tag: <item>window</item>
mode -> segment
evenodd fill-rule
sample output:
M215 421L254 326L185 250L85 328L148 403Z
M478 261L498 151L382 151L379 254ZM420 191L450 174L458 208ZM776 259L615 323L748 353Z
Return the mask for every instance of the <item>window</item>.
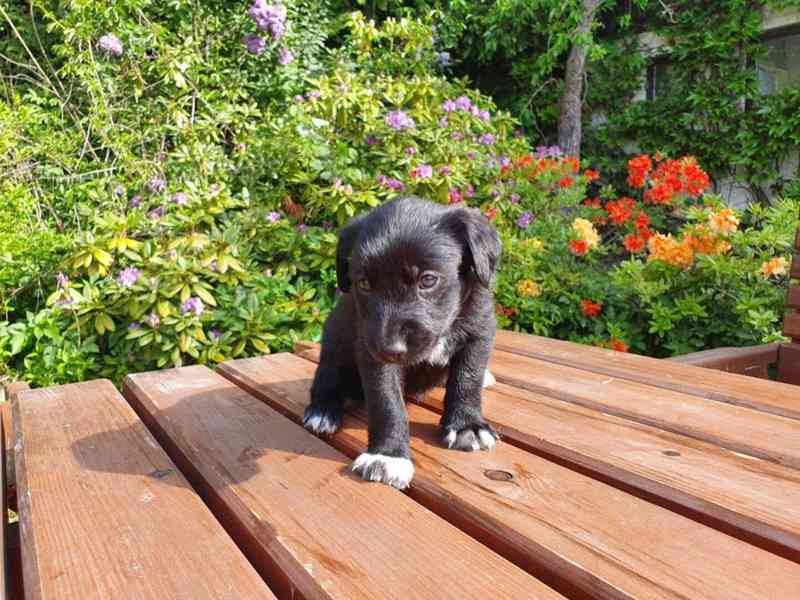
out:
M648 66L647 75L647 83L646 96L648 101L651 101L669 96L672 90L672 85L674 66L668 61L661 59L653 62Z
M789 87L800 86L800 28L794 27L788 30L783 30L767 35L763 43L767 52L756 63L758 81L760 92L767 95L775 94Z

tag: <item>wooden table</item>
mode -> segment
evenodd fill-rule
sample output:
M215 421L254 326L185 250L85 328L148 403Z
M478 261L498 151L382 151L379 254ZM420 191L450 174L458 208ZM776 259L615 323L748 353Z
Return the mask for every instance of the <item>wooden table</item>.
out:
M485 393L485 412L504 440L493 452L464 453L443 448L436 430L444 393L438 389L409 408L416 476L407 493L354 478L346 467L367 446L364 414L349 415L337 435L321 440L299 427L319 350L312 344L299 345L297 353L230 361L215 371L199 366L133 375L126 379L122 395L106 380L15 393L10 439L20 520L17 544L13 525L6 537L7 582L24 586L24 598L63 599L358 599L711 598L792 600L800 597L800 388L721 372L500 331L490 368L499 382Z

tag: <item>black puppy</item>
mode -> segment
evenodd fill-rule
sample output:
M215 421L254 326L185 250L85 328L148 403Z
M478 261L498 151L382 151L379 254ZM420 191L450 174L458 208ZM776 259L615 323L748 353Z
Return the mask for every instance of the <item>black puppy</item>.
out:
M319 365L311 389L311 403L305 413L304 426L317 433L332 433L340 427L346 398L367 401L369 448L351 467L365 479L379 481L401 489L407 487L413 476L404 395L415 395L446 382L445 409L440 423L446 446L468 451L493 448L498 437L481 413L482 388L494 381L486 370L496 327L491 283L502 250L498 234L478 209L448 207L409 196L395 200L351 221L340 233L336 263L338 286L344 293L325 324Z

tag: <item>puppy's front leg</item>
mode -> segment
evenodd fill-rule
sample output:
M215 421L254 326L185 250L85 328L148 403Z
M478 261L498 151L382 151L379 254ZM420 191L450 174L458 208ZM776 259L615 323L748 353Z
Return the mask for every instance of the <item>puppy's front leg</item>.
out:
M353 463L352 470L360 475L364 480L378 481L404 490L409 484L413 476L414 470L410 457L408 420L402 390L402 369L399 365L381 364L367 359L359 368L368 412L368 451L360 455Z
M463 349L451 357L450 366L445 398L445 408L441 423L444 440L448 447L466 451L494 448L499 437L490 425L484 419L482 413L482 391L488 371L486 370L492 345L491 340L477 339L468 342Z

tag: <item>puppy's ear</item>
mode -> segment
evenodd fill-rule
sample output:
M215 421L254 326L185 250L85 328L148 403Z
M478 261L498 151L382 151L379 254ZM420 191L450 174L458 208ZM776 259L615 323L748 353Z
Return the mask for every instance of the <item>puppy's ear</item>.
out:
M465 258L481 285L487 288L491 285L492 277L498 266L502 248L498 233L485 216L480 210L471 208L460 208L447 212L442 219L442 225L453 233L463 244L465 251Z
M350 291L352 283L349 275L350 257L357 238L364 220L363 216L351 220L339 233L336 256L336 271L338 288L345 293Z

